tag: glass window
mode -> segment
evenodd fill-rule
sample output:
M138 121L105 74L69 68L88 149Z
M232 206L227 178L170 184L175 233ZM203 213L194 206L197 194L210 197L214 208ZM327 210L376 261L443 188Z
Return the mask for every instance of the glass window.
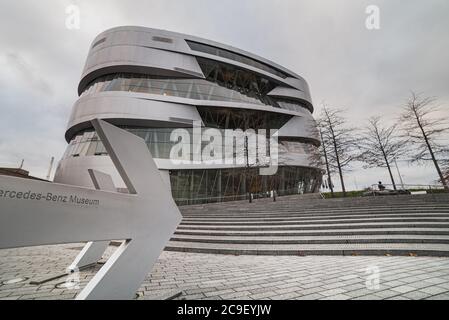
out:
M279 195L286 195L302 193L312 193L318 191L321 183L321 175L320 171L312 168L294 167L279 167L277 174L270 176L259 176L256 168L209 169L207 170L174 170L170 171L171 188L173 197L178 205L183 205L199 203L228 201L245 199L250 191L257 197L258 194L262 196L272 190L276 190Z
M268 65L264 63L234 52L224 49L200 43L188 40L186 40L187 43L192 50L201 52L222 57L227 59L236 61L245 64L249 65L273 74L279 77L284 78L290 77L286 73Z
M201 100L240 102L279 107L278 103L273 99L267 96L267 93L274 89L278 84L255 73L244 70L227 64L219 63L209 59L198 58L198 61L207 79L177 79L147 75L129 74L117 74L100 77L92 82L82 94L82 95L106 91L128 91L172 96L186 98Z
M310 107L308 105L301 103L297 101L285 99L276 99L276 102L280 108L293 111L300 112L304 112L305 110L309 112L311 112L312 111Z

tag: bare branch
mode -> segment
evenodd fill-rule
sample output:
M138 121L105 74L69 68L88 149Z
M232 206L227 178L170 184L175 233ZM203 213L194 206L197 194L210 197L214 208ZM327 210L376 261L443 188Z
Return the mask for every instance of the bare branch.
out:
M347 126L344 116L344 109L331 108L323 104L322 114L320 116L317 122L319 128L320 128L322 143L322 150L328 150L327 155L328 176L330 175L330 171L338 171L344 195L346 191L344 182L343 172L351 169L351 163L356 160L358 156L356 152L358 148L358 138L357 129L353 128Z
M359 160L367 164L365 167L384 167L388 169L392 183L396 190L396 186L390 164L397 158L404 156L408 152L406 147L407 141L399 136L397 125L387 126L383 126L381 117L377 116L369 119L368 124L361 136L361 139L359 145Z
M402 124L402 128L404 135L409 137L410 141L414 146L414 152L412 156L412 161L422 162L431 159L438 173L440 180L447 190L449 189L448 185L441 169L438 159L445 147L438 142L442 135L449 132L449 126L448 119L444 118L439 118L436 114L442 111L435 97L425 97L420 94L412 92L410 97L404 105L400 120Z

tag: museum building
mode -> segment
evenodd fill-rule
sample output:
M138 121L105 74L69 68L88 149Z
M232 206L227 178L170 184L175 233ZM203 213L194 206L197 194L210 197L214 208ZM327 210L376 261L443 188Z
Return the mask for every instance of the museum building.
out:
M150 28L125 26L110 29L97 36L91 45L78 88L79 99L74 103L65 135L68 147L58 166L55 176L55 182L84 186L93 186L87 169L94 169L110 174L118 190L126 192L125 186L101 142L93 129L90 120L97 118L103 119L144 139L164 180L170 188L174 199L179 205L247 199L248 194L266 194L274 191L280 195L318 192L322 179L318 153L320 141L312 114L314 110L307 82L299 75L273 62L237 48L193 36ZM277 143L276 173L262 176L259 169L270 164L240 161L206 164L195 160L195 152L201 152L210 141L199 137L200 147L194 149L195 134L204 134L209 128L224 134L229 130L254 131L266 130L267 144L275 136ZM172 158L173 147L179 143L190 144L184 149L190 152L182 163L175 163ZM174 130L184 129L193 138L182 140L173 135ZM243 144L247 158L250 151L248 145ZM237 153L238 142L231 140ZM229 140L223 139L220 143L225 147ZM195 125L199 126L200 130L195 130Z

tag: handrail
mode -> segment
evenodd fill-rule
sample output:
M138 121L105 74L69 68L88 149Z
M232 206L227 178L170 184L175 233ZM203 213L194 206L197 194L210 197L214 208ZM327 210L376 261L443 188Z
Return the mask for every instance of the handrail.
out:
M174 198L175 202L180 205L184 205L181 203L194 204L200 204L213 203L218 202L212 200L224 200L228 199L239 200L248 200L249 196L249 193L237 195L219 196L201 197L193 198ZM263 198L275 198L284 195L297 195L300 193L290 193L297 189L291 188L290 189L276 190L272 190L259 192L254 192L250 193L255 200L255 195L260 195L264 194L266 195L271 194ZM324 200L324 194L320 193L321 196ZM271 192L274 191L275 195ZM287 192L289 194L283 194ZM206 202L200 202L204 200ZM222 201L217 201L220 202Z
M443 190L445 186L441 185L421 184L395 184L397 185L389 184L382 184L382 186L386 187L388 186L393 188L385 188L385 190L394 190L394 186L396 186L396 190L401 191L407 191L411 189L415 189L428 190L431 192L433 190ZM379 184L371 184L370 188L373 194L373 196L376 196L376 191L383 191L379 189Z
M434 188L435 189L444 189L444 187L443 185L419 184L396 184L396 189L406 190L409 189L414 189L409 187L413 187L424 188L430 189ZM372 189L376 187L378 188L379 184L372 184L371 187ZM384 186L395 186L392 184L381 184ZM407 188L404 187L407 186Z

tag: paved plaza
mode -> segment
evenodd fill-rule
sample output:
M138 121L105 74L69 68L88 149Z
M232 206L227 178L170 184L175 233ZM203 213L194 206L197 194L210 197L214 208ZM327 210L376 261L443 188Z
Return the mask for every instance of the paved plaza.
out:
M250 256L222 255L164 251L155 266L142 285L137 295L138 299L160 299L172 293L182 292L176 299L335 299L341 300L354 299L449 299L449 258L404 256ZM61 275L82 248L82 244L68 244L64 245L46 246L0 250L0 299L73 299L102 265L83 270L74 277L79 280L79 288L66 287L66 276L39 284L30 284L31 281L39 281ZM105 254L106 259L117 247L110 246ZM16 283L7 282L18 278L26 278L26 280Z

